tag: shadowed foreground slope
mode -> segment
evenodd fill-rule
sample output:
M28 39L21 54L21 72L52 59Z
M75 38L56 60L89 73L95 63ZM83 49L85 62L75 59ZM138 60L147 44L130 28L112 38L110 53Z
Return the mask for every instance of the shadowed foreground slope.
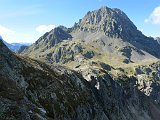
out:
M120 75L115 78L114 75L109 75L105 69L88 69L88 73L89 79L84 79L81 74L63 67L55 65L48 65L39 61L24 57L15 55L3 44L2 40L0 40L0 108L0 119L3 120L9 119L7 120L36 120L34 119L43 120L47 119L50 120L54 119L61 120L103 120L158 120L159 116L159 96L156 95L160 92L158 88L159 86L158 80L157 82L151 82L140 80L132 76L128 77L124 75ZM152 89L146 95L144 91ZM152 66L159 66L159 63ZM142 67L140 70L143 71ZM158 69L160 68L154 67Z

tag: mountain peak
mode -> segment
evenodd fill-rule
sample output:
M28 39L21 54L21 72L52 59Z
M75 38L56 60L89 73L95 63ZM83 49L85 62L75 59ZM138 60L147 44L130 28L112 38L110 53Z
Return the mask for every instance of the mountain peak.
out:
M72 36L68 33L67 32L65 27L64 26L60 26L55 28L49 32L45 33L42 37L39 38L39 40L37 40L35 44L46 43L46 46L48 43L48 47L50 47L54 46L54 45L59 43L60 42L64 40L66 40L70 38L72 38Z
M137 33L137 28L128 17L124 12L119 9L116 8L112 9L105 6L104 6L97 10L91 11L90 11L85 15L83 19L78 22L73 28L75 30L89 32L104 32L106 36L116 38L133 38L131 37L141 33Z
M23 53L30 54L33 58L33 54L35 55L34 57L37 58L41 57L45 58L50 61L59 61L61 60L56 60L54 59L58 59L62 58L59 56L65 55L62 59L66 58L64 59L74 60L73 57L77 55L76 51L79 51L79 53L82 53L82 49L84 45L84 41L87 45L88 43L101 51L101 50L106 52L111 51L109 52L114 52L117 57L120 53L121 54L130 61L135 62L133 61L140 60L146 58L147 56L151 56L154 60L154 56L159 58L160 57L160 53L156 51L160 51L160 45L153 39L148 38L141 33L124 12L119 9L115 8L112 9L104 6L97 10L91 11L90 11L77 23L71 28L67 29L66 27L62 26L56 28L51 31L46 33L42 37L26 50ZM90 52L91 51L87 52L89 53L83 53L85 59L86 58L89 56L89 58L93 57L94 55L92 51ZM78 43L82 44L82 47L80 44L80 47L74 46L76 44L79 46ZM63 44L63 40L68 40L65 44ZM49 56L45 57L45 56L47 50ZM147 52L145 57L143 51ZM68 51L66 45L69 46L69 47ZM157 49L153 49L153 45L155 48ZM42 55L38 54L42 52ZM90 49L86 48L87 49L86 51ZM52 53L50 52L54 52L54 54ZM131 53L136 53L134 54Z
M29 47L24 50L23 52L28 53L30 53L32 51L44 51L53 47L64 40L67 40L72 38L72 36L68 33L68 29L67 28L63 26L58 26L60 27L57 27L53 29L49 32L46 33L42 36L33 44Z

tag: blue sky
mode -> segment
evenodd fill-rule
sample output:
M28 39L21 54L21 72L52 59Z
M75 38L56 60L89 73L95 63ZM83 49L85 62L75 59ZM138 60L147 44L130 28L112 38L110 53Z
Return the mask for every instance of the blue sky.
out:
M118 8L125 12L131 20L132 20L139 30L142 30L143 33L148 36L160 36L160 0L0 0L0 34L2 35L3 39L10 43L13 42L34 42L47 31L59 25L63 25L67 27L71 27L89 11L93 10L98 9L102 6L107 6L111 8Z

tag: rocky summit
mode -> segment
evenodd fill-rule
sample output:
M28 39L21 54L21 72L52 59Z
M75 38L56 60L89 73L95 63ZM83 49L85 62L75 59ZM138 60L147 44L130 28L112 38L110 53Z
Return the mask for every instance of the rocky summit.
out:
M75 63L76 60L85 61L86 59L99 61L104 62L111 65L117 65L141 62L151 61L155 61L160 58L160 45L158 41L151 37L147 37L141 33L133 23L127 16L125 13L118 9L111 9L107 7L103 7L98 10L93 11L86 14L83 19L80 19L78 23L76 23L72 28L68 28L61 26L56 28L48 33L45 34L31 46L23 51L22 50L22 54L51 63L71 63L71 62ZM58 29L60 34L55 33ZM111 60L109 59L113 59L113 62L107 62Z
M60 26L46 33L30 46L21 48L18 55L12 52L4 45L1 37L0 40L0 105L0 119L3 120L159 120L160 116L160 54L158 51L160 50L160 46L158 38L155 39L147 37L141 33L127 16L125 13L118 9L112 9L107 7L103 7L98 10L89 12L71 28Z
M106 36L110 37L119 38L126 38L126 39L130 38L136 34L140 34L140 32L137 32L137 29L135 25L129 19L125 13L118 9L111 9L107 7L103 7L98 10L93 11L91 12L89 11L84 17L84 18L79 21L79 22L74 25L73 29L80 31L97 32L97 31L102 32L104 32Z

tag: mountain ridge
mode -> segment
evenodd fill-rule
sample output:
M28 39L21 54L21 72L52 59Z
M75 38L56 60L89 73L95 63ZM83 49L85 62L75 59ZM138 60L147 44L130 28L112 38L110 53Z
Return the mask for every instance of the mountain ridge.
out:
M142 34L128 17L125 13L120 10L115 8L113 9L106 7L101 7L100 9L89 12L77 23L71 28L67 28L62 26L56 28L62 29L64 34L69 35L69 41L67 36L65 39L67 40L58 41L57 44L54 44L50 47L48 47L47 43L49 36L54 35L51 31L43 36L38 40L33 45L22 51L22 54L27 55L33 58L40 59L50 63L57 62L63 63L71 61L71 62L75 60L77 55L81 56L82 59L87 59L86 54L93 57L89 58L103 57L107 58L109 53L110 55L121 59L119 63L135 63L139 62L153 59L154 62L160 57L160 53L157 51L160 51L160 44L152 38L147 37ZM80 52L77 53L74 47L76 43ZM58 39L58 35L57 37L49 40L54 42L54 41ZM88 53L85 53L85 50L92 50ZM65 47L65 43L66 44L71 47ZM103 50L102 56L100 55ZM42 41L44 42L39 42Z
M104 6L100 8L100 9L92 11L93 12L88 12L78 23L73 26L73 29L78 27L79 29L83 31L87 31L88 28L88 31L101 31L105 32L105 34L109 37L113 37L120 38L118 37L124 38L129 36L125 36L132 33L131 32L124 29L124 28L133 28L132 31L136 29L137 31L137 28L130 20L126 14L119 9L116 8L112 9ZM93 25L95 25L95 28L93 27L92 26ZM90 26L91 24L91 29ZM127 24L124 24L125 23ZM129 24L129 27L128 26Z
M18 52L18 51L21 47L22 46L30 46L30 43L7 43L7 42L3 40L4 44L11 50L14 52Z
M115 25L112 26L112 18L108 13L108 12L116 14L121 11L117 9L112 10L111 8L103 7L99 11L106 13L103 21L107 18L107 23L103 28L103 25L99 32L99 27L92 25L86 25L86 21L84 21L83 27L96 29L98 31L84 31L78 28L73 29L61 26L45 34L41 37L33 44L27 48L22 48L22 53L19 55L14 53L0 40L0 103L0 119L5 120L5 119L12 120L16 119L33 120L81 120L159 120L160 116L160 62L156 55L154 55L159 49L153 51L150 47L154 45L155 50L157 45L156 39L149 47L151 38L145 37L139 31L137 38L127 39L122 39L122 33L115 34ZM111 26L105 30L101 29L106 28L107 24ZM95 12L88 12L89 16ZM137 36L137 29L136 32L132 34ZM117 21L116 25L122 22ZM141 43L137 41L143 39ZM134 40L138 40L133 44Z
M82 20L73 27L73 29L78 27L78 31L92 32L92 30L96 32L100 30L101 31L108 37L113 38L119 38L123 40L128 42L137 48L141 49L148 52L154 56L158 57L159 59L160 55L160 54L157 55L158 52L160 47L157 43L153 38L149 38L144 35L143 35L141 31L137 30L137 28L133 23L128 17L125 13L118 9L112 9L105 7L100 8L100 9L90 12L87 13ZM152 46L156 47L157 51L156 51L153 49L152 48ZM149 50L144 47L147 47L152 50ZM98 26L95 27L96 23ZM89 31L86 30L88 29Z
M67 119L73 120L76 119L111 120L121 120L119 119L128 120L135 120L139 119L144 120L158 120L160 115L160 111L158 108L159 103L157 93L159 93L159 85L158 81L159 72L155 73L154 72L156 70L160 70L160 63L155 63L148 66L137 67L136 70L137 77L131 76L127 76L123 73L123 69L119 69L119 73L115 76L113 72L111 73L105 68L110 66L104 66L105 69L102 68L98 69L91 65L86 69L82 72L77 72L64 67L63 66L47 64L33 59L17 55L11 52L3 43L0 39L0 73L1 77L0 82L0 103L1 109L0 119L26 119L31 120L36 119L40 120L43 119L47 120L62 119L62 120ZM144 79L143 73L147 75L148 80ZM153 81L151 81L153 72L155 77Z

